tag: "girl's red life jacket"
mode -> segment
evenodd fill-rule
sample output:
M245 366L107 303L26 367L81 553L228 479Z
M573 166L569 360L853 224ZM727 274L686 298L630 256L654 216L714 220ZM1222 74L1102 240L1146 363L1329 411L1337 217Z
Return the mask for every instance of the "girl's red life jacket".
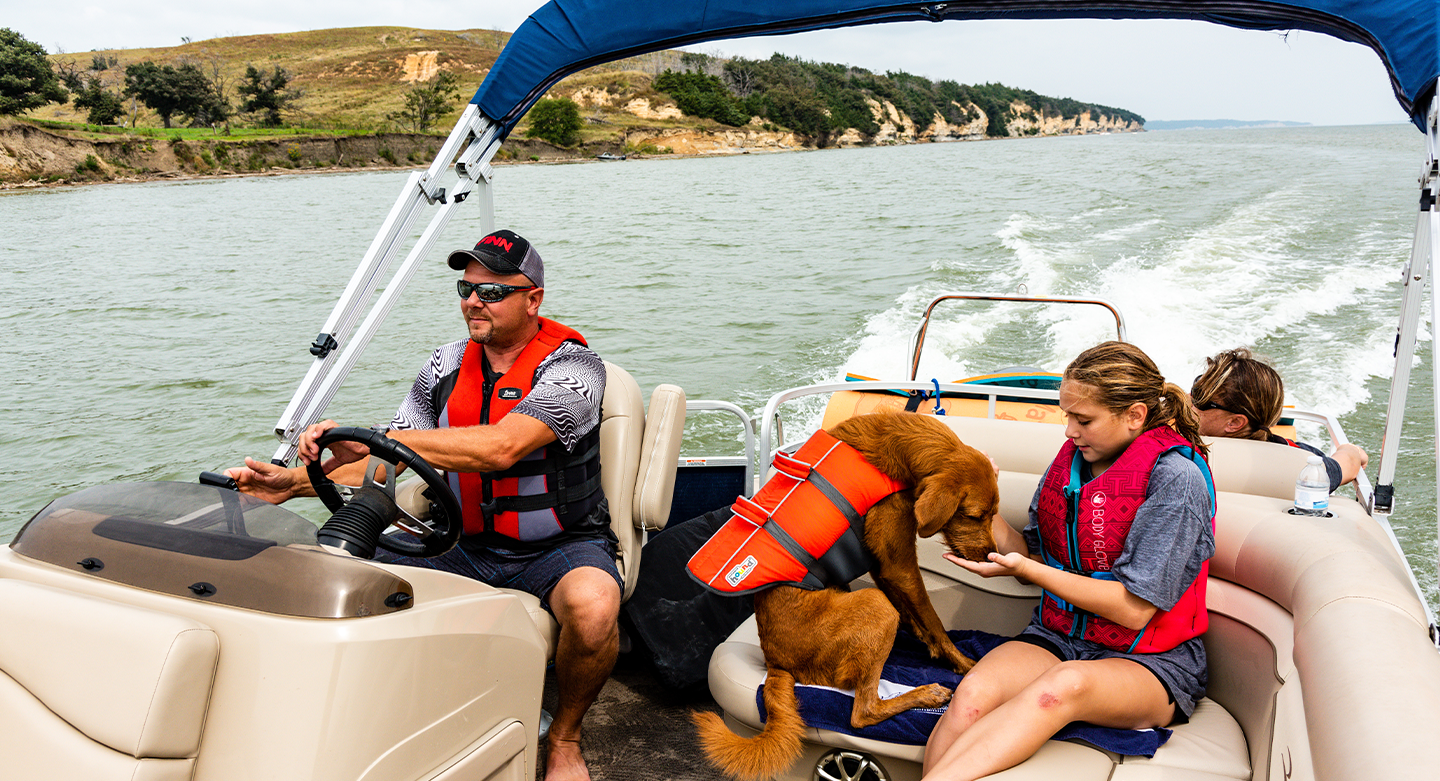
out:
M461 502L465 534L492 532L517 540L534 541L553 537L586 517L604 496L600 489L599 426L576 443L573 454L555 441L529 454L505 471L484 473L448 473L449 484ZM524 348L513 365L497 379L488 379L484 370L482 346L472 341L467 344L453 391L449 394L441 419L443 425L458 427L492 423L501 419L532 390L538 365L566 341L586 342L577 331L542 316L539 332Z
M1206 461L1184 438L1166 425L1142 433L1102 475L1082 485L1080 474L1082 455L1068 439L1044 477L1038 503L1038 523L1044 561L1054 567L1089 577L1114 580L1111 568L1121 554L1138 509L1144 501L1153 466L1165 452L1179 451L1201 468L1210 490L1210 517L1213 531L1215 506L1213 481ZM1153 653L1168 650L1204 633L1209 626L1205 602L1208 561L1202 564L1198 575L1171 610L1157 612L1140 632L1079 608L1044 590L1041 605L1041 623L1052 631L1092 641L1116 651L1137 653Z
M864 459L856 449L823 431L817 431L793 456L777 453L774 463L776 473L750 500L740 496L732 507L733 515L692 557L686 566L691 577L715 592L728 595L750 594L775 585L792 585L811 590L847 583L872 568L874 562L863 544L863 517L882 498L910 487L885 475Z

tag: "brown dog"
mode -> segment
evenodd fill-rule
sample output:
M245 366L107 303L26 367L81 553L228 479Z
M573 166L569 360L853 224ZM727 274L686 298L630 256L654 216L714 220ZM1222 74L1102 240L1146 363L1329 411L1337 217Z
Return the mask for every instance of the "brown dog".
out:
M877 563L870 573L879 588L850 591L837 585L816 592L782 584L754 595L759 638L768 669L764 697L767 719L763 731L750 740L733 734L716 713L692 713L708 758L729 776L746 779L773 778L801 755L804 726L794 694L795 682L856 691L850 725L861 729L915 707L934 707L947 703L953 692L935 683L883 701L877 692L882 669L901 621L926 645L931 655L964 674L975 663L955 649L929 599L918 568L916 539L941 533L953 553L977 561L995 549L988 525L998 510L998 488L991 462L983 453L963 444L950 428L933 416L893 411L859 416L838 423L828 433L855 448L872 466L913 488L894 493L874 505L864 517L864 544Z

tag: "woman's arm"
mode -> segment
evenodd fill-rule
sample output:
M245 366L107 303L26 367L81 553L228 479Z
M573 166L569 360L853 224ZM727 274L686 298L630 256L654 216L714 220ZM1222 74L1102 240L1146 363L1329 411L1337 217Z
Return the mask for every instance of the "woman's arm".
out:
M1338 446L1329 457L1340 465L1341 471L1340 485L1346 484L1354 480L1359 473L1368 463L1368 455L1363 449L1349 443Z

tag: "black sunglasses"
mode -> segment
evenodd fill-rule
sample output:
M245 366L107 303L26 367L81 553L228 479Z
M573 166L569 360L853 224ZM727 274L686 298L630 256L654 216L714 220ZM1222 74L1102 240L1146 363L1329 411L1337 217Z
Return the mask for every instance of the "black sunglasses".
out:
M1225 411L1223 407L1213 401L1206 401L1202 403L1197 403L1194 405L1197 410L1202 411L1206 411L1218 409Z
M488 303L497 303L513 292L533 290L538 286L515 286L496 283L472 283L462 279L457 281L457 292L462 299L469 299L472 293L478 296L480 301Z

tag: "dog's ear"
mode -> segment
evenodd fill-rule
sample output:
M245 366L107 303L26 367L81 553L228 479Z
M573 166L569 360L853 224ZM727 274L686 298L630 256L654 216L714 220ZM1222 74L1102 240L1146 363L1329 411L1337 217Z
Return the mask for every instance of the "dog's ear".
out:
M920 537L929 537L935 534L952 518L964 497L966 490L965 484L954 479L954 475L942 472L921 479L914 489L916 498L914 507L917 523L917 531Z

